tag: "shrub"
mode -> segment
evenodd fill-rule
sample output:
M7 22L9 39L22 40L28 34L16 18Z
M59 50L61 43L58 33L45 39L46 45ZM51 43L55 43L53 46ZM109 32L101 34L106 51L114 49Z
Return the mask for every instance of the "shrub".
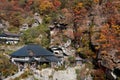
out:
M47 64L45 62L42 66L41 64L41 68L47 68Z
M0 64L0 68L1 76L6 77L7 77L16 73L18 70L17 66L11 63L10 62L8 58L3 55L0 55L0 62L1 60Z
M74 63L75 61L75 57L73 56L69 56L68 59L70 62L70 63Z
M53 69L57 70L55 71L61 70L65 70L66 69L64 65L60 66L59 66Z
M37 27L31 28L25 31L22 36L22 39L25 44L34 43L38 43L39 45L39 42L42 46L47 47L48 47L49 43L49 41L50 41L48 37L49 33L48 32L49 30L47 26L48 25L42 24ZM36 38L40 38L37 40L36 42ZM38 37L41 35L42 35L42 37ZM40 39L40 40L39 41L39 39Z
M80 74L80 69L77 69L75 70L77 75L77 80L80 80L81 79Z

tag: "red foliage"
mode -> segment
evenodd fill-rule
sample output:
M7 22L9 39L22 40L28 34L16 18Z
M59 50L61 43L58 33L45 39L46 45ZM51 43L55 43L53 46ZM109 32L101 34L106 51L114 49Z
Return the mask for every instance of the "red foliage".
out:
M5 0L0 0L1 3L2 1L2 3L7 1Z
M53 3L54 7L56 8L60 7L61 3L59 0L54 0Z

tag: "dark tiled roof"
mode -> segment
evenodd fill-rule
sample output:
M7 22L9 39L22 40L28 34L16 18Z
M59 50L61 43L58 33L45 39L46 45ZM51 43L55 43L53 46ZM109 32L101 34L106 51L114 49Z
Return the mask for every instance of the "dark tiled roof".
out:
M59 62L60 61L57 57L53 56L46 56L46 60L50 61L51 62Z
M1 34L0 35L2 37L9 37L7 36L15 37L19 37L20 35L12 33L6 32Z
M34 57L35 56L54 56L52 55L54 54L49 51L38 45L34 44L28 44L30 45L26 45L20 49L11 54L11 56L16 57L23 57L30 56L29 50L30 51L32 51Z
M16 51L9 55L12 57L29 57L30 55L30 53L28 52L32 51L34 57L37 57L42 56L48 61L52 62L56 62L60 61L54 54L42 47L36 44L28 44L30 45L26 45L20 49Z

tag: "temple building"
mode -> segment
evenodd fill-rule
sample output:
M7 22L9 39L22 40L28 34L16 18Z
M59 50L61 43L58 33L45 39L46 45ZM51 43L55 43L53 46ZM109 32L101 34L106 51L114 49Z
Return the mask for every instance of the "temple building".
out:
M52 62L56 63L60 63L60 60L51 52L47 50L39 45L35 44L28 44L30 45L25 45L25 46L16 51L11 54L10 53L11 59L11 61L16 64L19 63L23 64L28 63L28 64L31 63L29 64L34 63L38 64L43 63L52 63Z

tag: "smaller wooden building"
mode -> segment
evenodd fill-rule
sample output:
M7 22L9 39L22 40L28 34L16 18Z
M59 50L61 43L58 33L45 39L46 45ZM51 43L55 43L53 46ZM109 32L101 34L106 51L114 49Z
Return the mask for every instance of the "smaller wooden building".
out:
M12 44L17 44L20 40L20 35L6 32L2 33L0 35L0 41L1 43Z

